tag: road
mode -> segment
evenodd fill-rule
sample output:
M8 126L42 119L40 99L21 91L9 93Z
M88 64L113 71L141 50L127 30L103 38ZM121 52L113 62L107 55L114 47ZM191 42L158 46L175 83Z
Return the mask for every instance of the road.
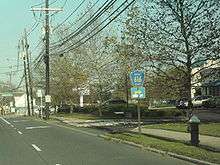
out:
M6 118L0 117L0 164L5 165L136 165L190 165L191 163L154 153L146 151L127 145L105 140L95 134L93 130L85 130L59 125L52 123L46 123L42 121L33 120L29 118L20 117L16 118Z

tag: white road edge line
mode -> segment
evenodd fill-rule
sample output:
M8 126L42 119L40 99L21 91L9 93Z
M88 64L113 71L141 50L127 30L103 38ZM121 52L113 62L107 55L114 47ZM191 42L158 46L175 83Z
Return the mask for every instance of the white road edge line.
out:
M24 134L22 132L18 131L19 134Z
M12 124L2 117L0 117L4 122L10 125L12 125Z
M32 146L35 150L39 152L42 151L41 149L34 144L32 144Z

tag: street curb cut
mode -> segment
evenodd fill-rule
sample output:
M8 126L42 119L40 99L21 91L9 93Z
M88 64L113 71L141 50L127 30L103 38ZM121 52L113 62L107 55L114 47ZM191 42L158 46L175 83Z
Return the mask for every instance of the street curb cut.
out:
M187 156L181 155L175 153L169 152L164 151L149 147L145 147L145 146L128 141L119 139L117 138L113 138L109 136L103 135L99 135L99 137L101 137L105 139L109 139L116 142L127 144L141 149L146 150L157 153L164 155L165 154L170 156L176 158L190 162L195 163L201 165L220 165L218 164L217 164L201 160L193 158Z

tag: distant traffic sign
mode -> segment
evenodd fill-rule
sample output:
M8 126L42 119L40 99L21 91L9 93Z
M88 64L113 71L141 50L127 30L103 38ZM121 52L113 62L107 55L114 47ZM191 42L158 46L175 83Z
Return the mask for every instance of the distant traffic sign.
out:
M37 92L37 97L43 97L43 95L42 90L38 89Z
M45 97L45 101L46 103L50 103L51 101L51 96L50 95L46 95Z
M131 84L134 86L143 86L144 82L144 71L140 70L136 70L130 73Z
M131 98L136 99L144 99L145 97L145 88L143 87L132 87L131 90Z

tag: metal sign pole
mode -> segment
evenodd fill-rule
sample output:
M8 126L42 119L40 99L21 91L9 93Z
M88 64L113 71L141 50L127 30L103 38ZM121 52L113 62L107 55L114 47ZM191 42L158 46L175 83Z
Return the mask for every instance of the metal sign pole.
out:
M40 116L42 120L43 118L43 100L41 96L40 99L40 103L41 101L40 106Z
M141 133L141 118L140 111L140 107L139 98L138 100L137 106L138 116L138 131L140 135Z
M145 88L143 87L144 81L144 72L140 70L136 70L130 73L130 75L131 83L133 87L131 89L131 97L135 99L137 99L137 105L138 121L138 133L141 134L141 119L140 104L139 100L145 98Z

